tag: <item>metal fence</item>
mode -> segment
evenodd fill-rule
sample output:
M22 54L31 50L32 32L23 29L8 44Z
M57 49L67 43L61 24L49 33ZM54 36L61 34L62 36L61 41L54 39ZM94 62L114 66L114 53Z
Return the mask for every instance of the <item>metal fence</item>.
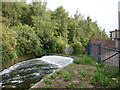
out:
M101 43L90 43L89 41L88 46L88 55L90 55L94 57L95 57L95 58L98 62L99 63L104 62L108 62L105 64L109 64L108 65L116 67L117 71L118 69L120 73L120 50L107 47L101 45Z

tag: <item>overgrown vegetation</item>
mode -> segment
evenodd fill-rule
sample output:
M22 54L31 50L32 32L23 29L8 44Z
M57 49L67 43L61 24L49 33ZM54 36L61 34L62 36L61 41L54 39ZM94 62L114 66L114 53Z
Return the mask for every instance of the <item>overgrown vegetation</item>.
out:
M46 79L43 81L47 84L51 84L52 83L51 79Z
M73 62L77 64L84 64L82 65L86 64L95 66L96 65L96 61L91 57L89 56L85 56L80 58L75 58Z
M119 83L120 76L118 72L119 71L112 71L112 65L111 67L104 64L102 67L98 67L93 75L93 79L91 80L91 84L92 84L96 87L113 88L120 88Z
M28 54L35 54L37 57L46 53L54 53L54 52L58 53L62 53L65 48L72 46L75 50L74 54L78 54L81 53L82 47L86 48L87 43L90 38L93 37L108 39L107 35L105 34L105 30L100 29L97 24L97 22L93 22L91 18L89 16L85 19L83 15L79 14L78 10L73 17L69 17L69 13L61 6L56 9L52 11L46 8L47 4L46 2L34 2L31 4L27 4L24 2L2 2L2 24L0 22L0 25L2 25L2 50L2 62L4 63L9 60L13 60L20 56L22 56Z
M112 71L116 68L113 69L113 66L109 66L104 63L106 62L99 64L97 64L93 59L91 56L83 56L85 57L75 59L74 62L75 63L80 64L84 64L96 66L97 68L93 75L93 77L91 81L91 84L95 86L95 87L108 88L120 88L118 80L120 79L120 75L119 75L118 71ZM84 76L88 74L84 71L80 71L80 73Z
M118 71L115 71L112 66L109 66L104 63L98 64L95 62L94 58L93 58L89 56L85 56L81 58L78 58L74 59L74 64L71 64L62 69L55 72L49 77L44 80L47 80L47 82L41 82L41 85L40 83L39 88L41 87L43 88L47 88L45 87L49 88L48 86L50 86L50 88L116 88L120 88L119 84L120 74L119 76ZM50 83L47 83L49 79L50 79ZM54 78L52 77L55 76ZM116 68L115 66L114 68Z

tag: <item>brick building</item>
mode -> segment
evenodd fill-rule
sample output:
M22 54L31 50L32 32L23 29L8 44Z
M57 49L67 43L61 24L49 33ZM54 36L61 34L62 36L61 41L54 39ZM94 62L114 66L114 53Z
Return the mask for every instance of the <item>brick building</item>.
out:
M117 30L117 29L113 31L110 31L110 36L111 40L116 40L120 39L120 34L119 36L120 30Z

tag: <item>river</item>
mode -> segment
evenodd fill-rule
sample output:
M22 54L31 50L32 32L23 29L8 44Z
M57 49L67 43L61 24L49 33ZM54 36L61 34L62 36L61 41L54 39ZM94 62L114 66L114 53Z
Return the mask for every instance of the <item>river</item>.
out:
M25 88L27 89L31 87L31 85L36 83L41 80L44 76L53 72L59 68L67 65L71 63L72 63L73 59L72 58L63 56L52 55L50 56L43 56L40 58L36 58L25 61L20 62L12 66L11 67L0 72L0 77L2 77L2 81L0 81L0 87L5 88Z

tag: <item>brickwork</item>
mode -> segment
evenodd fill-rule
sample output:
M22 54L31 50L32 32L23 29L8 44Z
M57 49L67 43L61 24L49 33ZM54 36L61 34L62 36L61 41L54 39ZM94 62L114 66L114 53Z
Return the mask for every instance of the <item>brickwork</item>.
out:
M91 41L89 42L94 43L100 43L101 41L102 46L108 47L111 48L115 48L115 41L111 40L106 40L93 38L89 40Z
M101 43L102 46L110 48L115 49L115 41L111 40L105 40L92 38L91 40L90 38L90 42L93 43ZM116 52L117 54L117 52L109 50L107 50L103 48L101 48L101 59L103 60L111 56L112 54L113 56ZM119 65L119 60L118 55L115 56L107 60L107 62L108 62L110 66L119 66L118 63ZM98 55L98 46L96 45L92 45L91 48L91 55L95 56L96 58Z

